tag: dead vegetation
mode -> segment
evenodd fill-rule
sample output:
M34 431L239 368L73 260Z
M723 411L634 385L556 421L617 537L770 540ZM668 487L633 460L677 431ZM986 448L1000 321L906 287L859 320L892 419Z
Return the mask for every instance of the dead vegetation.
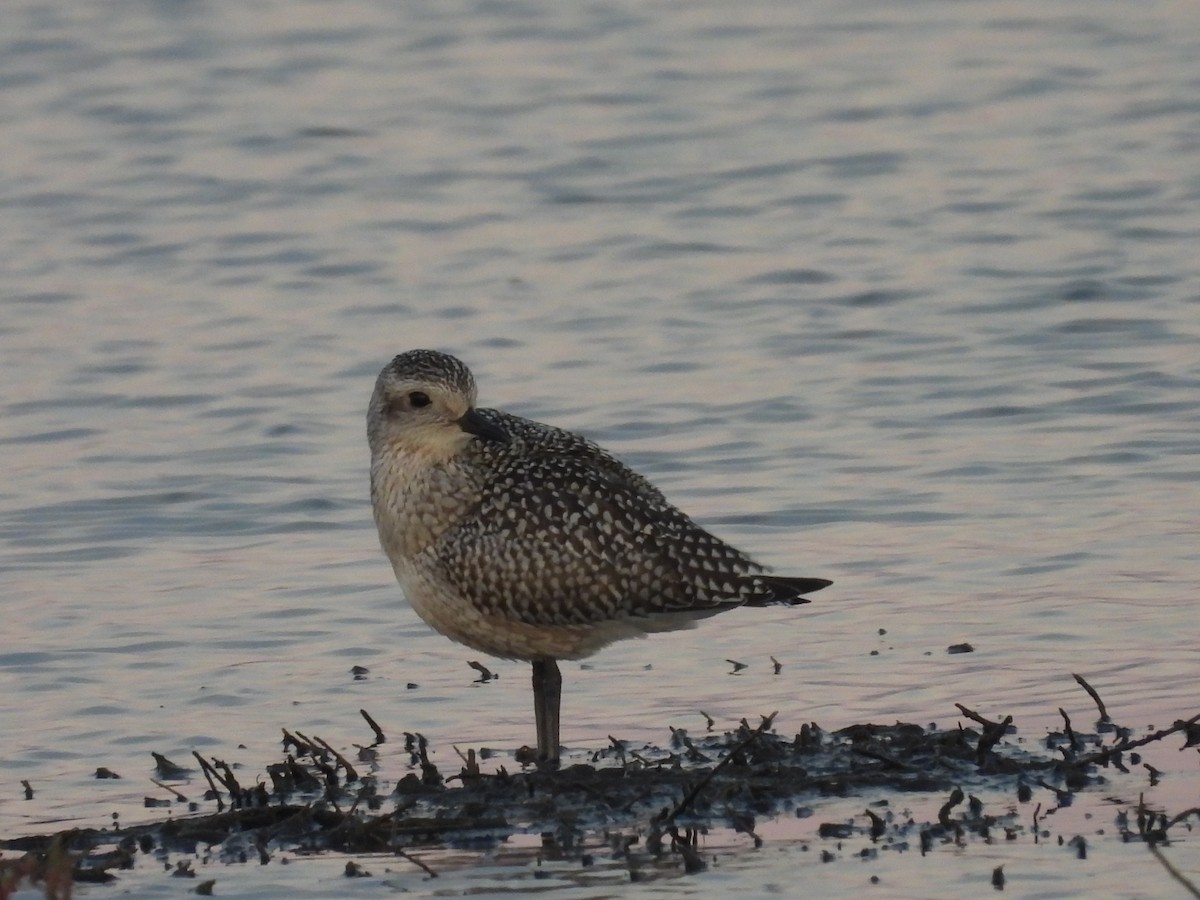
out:
M1100 697L1080 675L1075 677L1100 711L1093 730L1080 731L1062 710L1063 727L1033 745L1014 742L1012 716L992 720L960 703L963 722L945 731L912 724L856 725L828 733L812 723L782 734L773 714L722 733L696 735L672 728L666 747L634 746L615 737L585 760L548 773L520 763L526 756L456 749L459 770L445 773L433 762L423 735L404 733L407 772L397 779L380 765L380 749L389 737L364 710L374 741L349 753L297 729L283 730L284 758L250 781L224 760L195 755L195 769L156 755L154 784L170 807L188 800L182 791L164 782L202 775L207 788L193 815L113 829L77 829L0 841L0 900L26 882L41 885L47 898L69 898L73 882L106 882L147 854L159 862L183 855L173 875L195 877L187 858L201 851L228 863L269 860L278 853L394 854L436 877L436 872L418 857L421 848L451 845L490 846L518 832L540 834L547 853L589 864L584 845L600 834L616 859L629 858L630 878L637 878L634 847L646 858L675 860L680 871L690 873L706 868L696 838L711 826L731 827L758 842L757 822L780 815L800 815L816 797L868 797L884 791L945 796L935 821L921 823L899 816L884 802L874 803L851 821L818 824L817 839L838 842L853 838L931 852L941 845L1040 834L1046 818L1078 792L1121 772L1126 791L1143 776L1153 786L1162 773L1140 760L1139 748L1180 734L1184 750L1200 748L1200 714L1140 737L1112 722ZM1144 842L1181 886L1196 891L1160 851L1200 810L1150 810L1140 799L1127 804L1118 817L1120 839ZM1011 799L1001 810L988 810L975 793L998 793ZM1077 853L1087 854L1087 843L1078 835ZM1002 866L992 876L1003 887Z

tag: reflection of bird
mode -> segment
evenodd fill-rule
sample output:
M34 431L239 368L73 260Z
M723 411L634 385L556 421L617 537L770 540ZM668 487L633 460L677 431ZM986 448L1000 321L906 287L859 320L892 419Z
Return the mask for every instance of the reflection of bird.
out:
M695 621L739 606L805 603L803 595L831 584L826 579L773 577L747 556L702 529L666 500L657 488L596 445L575 434L496 410L475 408L476 386L470 371L456 358L430 350L414 350L395 357L379 374L368 411L372 501L381 544L411 605L429 625L454 640L491 655L532 661L539 762L552 767L558 761L561 675L555 660L587 657L614 640L691 627Z

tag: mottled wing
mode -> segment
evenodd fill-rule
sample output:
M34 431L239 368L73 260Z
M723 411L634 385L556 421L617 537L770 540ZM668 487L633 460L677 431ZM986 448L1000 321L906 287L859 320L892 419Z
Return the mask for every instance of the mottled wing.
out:
M756 577L763 569L744 554L703 530L670 503L649 482L594 445L570 433L492 411L485 411L514 438L510 445L478 445L494 474L482 488L479 505L440 538L437 554L445 576L469 600L529 624L591 624L617 618L715 610L766 597L775 590Z

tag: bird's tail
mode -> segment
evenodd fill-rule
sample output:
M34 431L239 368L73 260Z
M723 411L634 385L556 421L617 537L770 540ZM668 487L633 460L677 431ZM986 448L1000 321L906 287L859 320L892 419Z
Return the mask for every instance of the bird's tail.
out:
M762 587L745 605L750 606L763 606L777 604L796 605L811 602L804 595L824 588L833 583L829 580L819 578L791 577L760 574L754 577L755 584Z

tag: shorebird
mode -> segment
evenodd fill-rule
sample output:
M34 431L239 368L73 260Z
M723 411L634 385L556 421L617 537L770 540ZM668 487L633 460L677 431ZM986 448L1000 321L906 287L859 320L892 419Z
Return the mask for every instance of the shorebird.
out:
M744 553L707 532L669 502L655 486L600 447L575 433L496 410L476 407L477 384L468 368L456 358L433 350L414 350L397 355L378 375L367 416L373 510L381 543L409 603L424 621L450 639L495 657L531 661L539 765L552 769L559 760L561 676L557 661L585 658L616 640L693 627L697 621L737 607L808 603L804 595L830 585L826 579L774 576Z

